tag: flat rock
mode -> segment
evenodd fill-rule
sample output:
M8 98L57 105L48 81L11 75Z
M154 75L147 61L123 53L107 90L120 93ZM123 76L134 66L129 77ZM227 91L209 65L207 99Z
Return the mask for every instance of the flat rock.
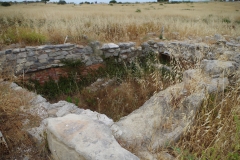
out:
M102 49L101 47L102 50L111 49L115 49L119 48L119 46L113 43L106 43L108 44L103 44Z
M231 61L227 61L213 60L209 60L203 59L205 60L202 60L201 64L201 68L203 71L205 73L211 76L223 75L224 76L232 75L234 73L235 69L236 69L234 63L236 62Z
M103 123L99 121L93 120L85 115L81 115L69 114L63 117L53 118L48 119L47 132L47 138L50 149L54 159L63 160L77 160L75 159L82 160L98 160L96 159L103 160L138 160L139 158L134 155L120 146L113 136L111 131L108 126Z

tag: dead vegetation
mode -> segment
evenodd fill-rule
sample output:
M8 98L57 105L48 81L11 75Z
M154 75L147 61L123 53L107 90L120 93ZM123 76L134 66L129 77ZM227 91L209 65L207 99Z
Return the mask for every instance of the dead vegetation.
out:
M22 109L30 107L30 101L32 97L26 90L15 90L11 89L10 83L5 82L1 81L0 84L0 129L5 139L8 146L8 151L2 152L0 154L0 159L18 159L18 158L22 159L26 158L35 159L47 159L47 154L44 150L45 148L44 144L37 144L35 140L26 132L26 128L27 129L31 127L35 127L39 125L40 121L39 117L35 115L32 115L23 111Z
M22 45L36 45L48 43L56 44L63 43L66 37L68 37L67 42L86 44L90 40L98 40L102 42L119 42L134 41L139 44L144 41L150 38L169 39L187 39L202 38L213 35L217 33L224 35L233 37L237 36L240 31L239 14L239 3L208 2L206 3L161 4L157 3L129 4L115 4L112 6L105 4L89 5L85 4L81 5L76 5L36 4L30 4L26 5L22 4L13 5L10 7L1 7L0 20L1 31L0 32L0 38L2 46L13 44ZM164 27L164 33L162 33L162 27ZM142 11L137 13L136 9Z

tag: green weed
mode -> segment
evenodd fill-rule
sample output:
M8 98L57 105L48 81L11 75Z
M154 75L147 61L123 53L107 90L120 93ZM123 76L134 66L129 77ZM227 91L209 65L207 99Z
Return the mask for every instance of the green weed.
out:
M228 18L223 18L222 21L224 23L231 23L231 20Z
M142 10L138 9L134 12L142 12L140 11Z

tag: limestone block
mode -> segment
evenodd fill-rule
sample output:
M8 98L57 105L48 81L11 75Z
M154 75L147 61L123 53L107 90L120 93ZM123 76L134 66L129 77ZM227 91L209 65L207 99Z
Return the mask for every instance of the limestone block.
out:
M225 39L222 35L218 34L215 34L214 36L214 40L219 41L225 41Z
M11 54L12 53L12 49L9 49L5 51L5 54Z
M127 49L123 50L120 50L120 54L119 52L120 55L126 53L131 53L131 49Z
M61 55L53 58L56 60L60 60L65 58L65 56L63 55Z
M196 92L191 95L186 97L181 95L184 85L181 83L170 87L165 90L158 93L152 97L147 101L138 109L134 111L129 115L120 119L119 121L114 123L111 128L114 135L116 139L121 140L125 146L134 146L138 151L137 155L147 150L148 146L153 150L165 145L166 143L173 142L177 141L183 132L185 127L186 127L191 123L196 111L201 105L204 99L204 94L201 92ZM172 101L173 97L181 97L183 103L179 102L179 109L172 110L173 105ZM172 121L169 127L165 129L164 124L168 123L170 116Z
M42 70L47 68L45 66L41 66L37 68L39 69L37 70Z
M135 46L137 44L134 42L120 42L122 43L118 43L118 46L122 49L128 49Z
M34 97L30 102L33 106L34 105L44 102L46 102L46 99L41 96L42 95L38 95Z
M30 56L32 57L27 57L27 61L36 61L38 59L36 57Z
M38 57L39 60L43 59L47 59L48 58L48 54L43 54Z
M27 57L27 53L26 52L23 52L19 53L17 57L20 58L26 58Z
M146 42L150 45L154 45L156 42L153 40L149 40Z
M52 50L48 49L44 51L46 52L45 53L49 54L50 52L51 54Z
M49 61L46 59L40 59L39 62L41 63L45 63Z
M26 62L25 65L25 67L28 67L34 64L34 62Z
M113 120L107 117L106 115L98 113L99 112L94 112L88 109L86 110L84 110L80 113L83 115L85 115L91 118L91 119L100 121L105 124L105 125L110 126L113 124Z
M87 54L93 54L93 50L90 46L86 46L83 50L84 53Z
M68 103L70 104L67 104L63 106L60 108L59 109L56 113L57 118L58 117L61 117L65 115L70 113L72 111L78 108L77 107L77 106L73 105L75 104Z
M37 48L32 46L27 46L25 47L26 51L32 51L37 50Z
M224 74L224 76L232 75L234 73L235 69L236 69L234 65L236 63L232 61L227 61L213 60L209 60L203 59L205 60L202 60L201 64L201 68L204 72L204 73L208 74L212 76L216 76L219 75Z
M55 52L53 53L49 53L49 57L51 57L60 56L61 54L61 52Z
M85 63L86 66L89 66L93 64L94 63L90 60L92 59L88 59Z
M38 141L38 144L41 144L43 141L45 137L44 136L44 131L45 133L47 123L47 119L43 119L40 125L40 126L32 128L27 129L27 132L32 136Z
M17 59L17 63L20 64L27 62L27 59L25 58L21 58L23 59Z
M120 58L124 60L128 58L129 57L125 54L121 54L120 57Z
M58 67L60 65L58 64L51 64L51 67Z
M110 49L114 49L119 48L119 46L113 43L106 43L105 45L104 43L101 49L102 50Z
M18 59L17 58L16 54L7 54L6 56L6 60L10 61L14 60Z
M26 51L26 49L24 48L20 48L21 53L22 52Z
M75 45L74 44L66 43L64 44L55 45L55 48L65 48L74 47Z
M210 93L223 92L225 89L229 84L228 78L224 77L226 78L215 78L211 79L211 81L210 82L205 84L206 88L209 94Z
M15 54L20 52L20 48L15 48L17 49L14 49L11 51Z
M51 49L56 47L53 45L41 45L43 46L38 46L37 49L38 50Z
M92 56L91 58L92 64L96 64L104 62L103 61L103 59L99 56Z
M54 159L63 160L77 160L75 159L82 160L91 160L95 159L108 160L136 160L140 159L128 151L122 148L117 142L112 135L111 131L108 126L96 120L92 120L89 116L83 115L69 114L63 117L53 118L48 118L47 131L47 138L50 150L53 155Z
M0 56L5 55L5 51L0 51Z
M149 48L151 46L146 42L145 42L140 46L144 49Z
M134 111L129 115L120 119L119 121L113 124L111 128L114 134L115 138L119 138L119 139L123 140L129 145L137 144L140 145L148 141L146 140L151 138L155 132L154 126L155 127L159 127L161 122L161 117L164 117L164 110L170 107L169 105L168 107L169 98L171 94L170 92L173 88L178 90L183 87L182 83L181 85L176 85L170 88L165 91L160 92L154 96L152 97L147 101L138 109Z
M60 54L61 55L65 56L66 55L69 53L66 51L61 51Z
M28 57L31 57L36 55L34 51L29 51L28 53Z
M66 56L66 59L81 59L81 57L77 55L73 54L70 54Z

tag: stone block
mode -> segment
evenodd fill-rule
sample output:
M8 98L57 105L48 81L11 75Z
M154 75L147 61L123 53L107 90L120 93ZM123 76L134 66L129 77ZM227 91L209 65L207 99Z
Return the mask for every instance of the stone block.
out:
M45 66L42 66L38 67L38 70L42 70L46 68Z
M90 46L86 46L84 49L84 53L87 54L93 54L93 50Z
M3 55L5 55L5 51L0 51L0 56Z
M26 62L25 65L25 67L28 67L34 64L34 62Z
M65 48L74 47L75 45L74 44L66 43L67 44L63 44L55 45L56 48L62 48L60 49Z
M89 66L93 64L93 63L89 58L85 63L86 66Z
M105 43L107 44L103 44L103 47L102 45L101 50L114 49L119 48L119 46L113 43Z
M33 51L37 50L37 48L32 46L27 46L25 47L26 51Z
M45 53L49 54L50 52L51 54L52 50L48 49L44 51L46 52Z
M18 54L17 57L20 58L26 58L27 57L27 53L26 52L22 52Z
M44 63L48 62L48 59L40 59L39 61L40 63Z
M35 54L36 56L35 51L28 51L28 55L27 53L28 57L30 57L35 56Z
M26 51L26 49L24 48L20 48L21 53L22 52Z
M15 55L16 54L20 52L20 48L15 48L17 49L13 49L12 51Z
M134 155L120 146L113 136L111 131L107 125L96 120L92 120L90 117L83 115L69 114L65 116L57 118L49 118L47 126L47 136L49 147L53 155L53 159L63 160L67 160L65 159L72 160L91 160L95 159L108 160L125 160L123 159L132 160L139 160L139 158Z
M59 109L56 113L57 118L58 117L61 117L70 113L72 113L70 112L76 109L78 109L76 108L78 107L73 104L69 103L65 105L60 108Z
M213 60L209 60L203 59L205 60L202 60L201 64L201 68L204 72L205 73L211 76L215 76L214 77L218 75L229 76L233 74L236 69L234 63L236 62L231 61L227 61Z
M143 49L148 48L151 46L146 42L144 42L141 46Z
M61 50L60 55L64 56L68 54L68 52L66 51L62 51Z
M8 61L12 61L17 59L17 58L16 54L7 54L6 57L7 62Z
M11 54L13 52L11 51L13 50L9 49L5 51L5 54Z
M122 55L120 54L131 53L131 49L129 48L130 49L120 50L119 54Z
M41 45L43 46L38 46L37 49L40 50L52 49L55 48L55 45Z
M51 67L58 67L60 65L58 64L51 64Z
M118 46L123 49L128 49L135 46L136 43L134 42L128 42L124 43L118 43Z
M17 59L17 63L20 64L27 62L27 59L25 58L20 58L22 59Z
M60 60L65 58L65 56L63 55L58 56L54 57L55 60Z
M31 56L33 57L27 57L27 61L36 61L37 59L38 58Z
M70 54L66 56L66 59L81 59L81 57L77 55L73 54Z
M48 54L43 54L38 57L39 60L48 58Z

